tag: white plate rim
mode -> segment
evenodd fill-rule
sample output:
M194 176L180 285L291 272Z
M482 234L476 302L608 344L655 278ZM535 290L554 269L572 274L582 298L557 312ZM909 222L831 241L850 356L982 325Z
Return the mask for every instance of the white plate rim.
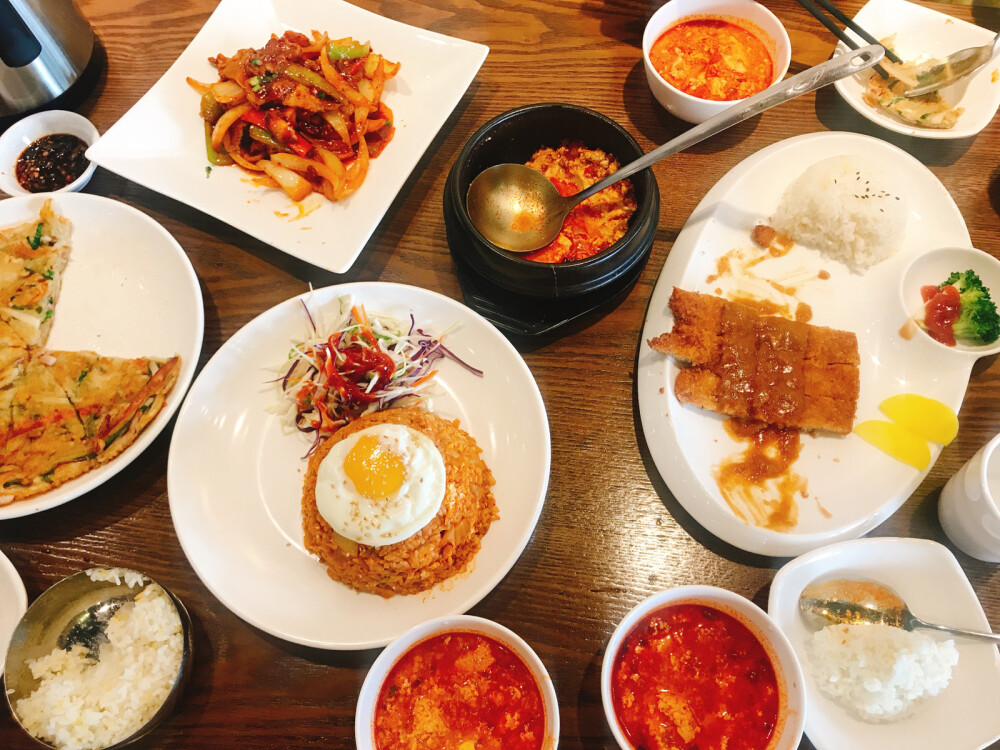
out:
M12 224L36 215L42 201L51 195L56 212L72 220L75 213L92 209L120 212L133 218L159 243L157 251L174 260L186 283L183 293L198 303L188 312L194 315L194 327L186 332L187 350L178 352L182 360L177 380L162 410L156 417L119 456L89 472L46 493L0 507L0 521L31 515L64 504L100 486L131 464L163 431L179 408L196 371L202 348L204 332L203 298L198 277L186 253L174 237L156 220L130 205L103 196L72 192L15 197L0 202L0 224ZM63 280L64 289L73 272L73 256L88 252L73 243L70 253L70 262ZM58 323L59 307L57 303L54 328Z
M375 638L340 640L335 637L315 638L284 630L268 621L267 613L254 612L237 602L235 596L213 577L201 560L186 519L181 518L188 510L190 486L184 478L183 448L177 447L188 429L203 417L196 414L202 407L201 384L226 365L225 360L243 349L255 329L283 315L311 297L319 305L338 296L350 296L363 303L366 292L395 293L398 300L408 296L407 303L416 310L420 305L413 300L427 299L446 306L458 315L490 332L493 342L505 351L522 382L531 384L521 411L528 410L541 428L539 438L545 450L534 487L537 496L533 501L530 515L521 517L521 530L515 545L508 550L504 563L493 570L471 595L449 604L446 615L464 614L492 591L515 565L530 540L541 514L548 488L551 463L551 446L550 433L544 402L530 369L510 342L488 321L473 310L440 293L399 283L374 281L346 283L309 291L285 300L257 316L229 338L205 366L192 386L178 417L172 438L167 470L168 494L175 532L189 562L201 581L218 600L241 619L260 630L287 641L314 648L346 651L382 647L425 618L399 622L392 634ZM450 583L447 581L430 591L447 598ZM326 583L352 593L345 585L326 579L325 570L323 574ZM389 600L413 600L421 594ZM501 498L497 498L502 520L504 515ZM311 558L311 564L321 569L323 564ZM489 368L497 368L498 362L487 362Z
M27 593L22 580L14 565L0 549L0 580L6 580L16 597L13 601L4 601L0 611L5 616L12 616L12 622L8 633L6 628L0 632L0 674L2 674L10 639L21 617L27 609Z
M848 132L827 131L800 135L779 141L751 155L731 169L714 185L698 205L678 236L655 283L644 320L637 365L639 415L648 449L658 472L675 498L698 524L718 538L747 552L776 557L791 557L833 542L859 537L883 522L902 505L930 469L937 455L932 448L932 461L925 471L913 480L906 493L891 504L882 504L870 515L834 532L827 531L814 534L788 534L751 526L739 520L731 513L720 513L703 486L690 470L672 423L660 413L660 397L667 357L652 351L647 342L663 331L654 311L666 309L673 283L681 278L698 247L698 241L712 216L712 208L735 182L785 150L840 139L862 143L872 148L881 149L925 172L930 186L937 190L944 205L961 226L965 236L956 238L956 245L972 245L960 211L943 185L920 161L900 148L875 137ZM967 380L975 359L956 361Z
M308 227L309 232L301 233L305 221L318 221L328 211L341 210L322 200L306 218L294 223L285 218L259 223L269 213L296 213L295 205L280 190L244 185L234 188L245 201L239 206L216 200L221 191L246 177L240 170L237 176L228 176L225 169L213 170L212 179L224 179L205 197L194 196L190 189L196 174L208 165L201 140L201 159L192 171L192 178L176 185L174 177L160 177L142 166L141 159L122 156L117 152L122 143L131 142L132 121L156 122L147 115L177 110L168 89L186 76L204 77L204 57L196 52L221 31L244 17L276 15L282 28L292 27L279 19L303 14L301 7L278 0L222 0L207 21L166 72L87 152L87 156L102 167L233 226L291 256L334 273L346 273L363 250L404 185L472 83L490 50L487 46L411 26L371 12L341 0L322 0L322 16L329 19L328 29L340 28L349 33L342 18L363 19L365 25L375 25L460 51L466 59L458 77L453 77L445 96L435 99L434 117L428 118L412 150L396 155L400 160L398 170L384 177L386 181L376 205L367 210L353 245L342 240L326 244L327 236L346 224L358 226L357 214L333 217L334 221ZM174 116L197 118L197 101L192 90L190 106ZM338 203L348 205L361 194L373 179L371 171L359 192ZM380 158L371 162L374 171L386 163L392 144ZM401 140L399 129L414 123L400 122L395 140ZM246 38L245 47L260 41ZM310 20L313 29L324 22ZM427 79L415 79L414 87ZM397 118L401 114L398 107L393 110ZM406 75L405 63L401 77Z

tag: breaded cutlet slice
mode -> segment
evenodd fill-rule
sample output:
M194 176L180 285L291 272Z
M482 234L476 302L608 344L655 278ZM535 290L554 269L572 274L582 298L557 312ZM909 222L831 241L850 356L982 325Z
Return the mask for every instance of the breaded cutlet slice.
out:
M830 398L853 402L858 399L860 383L858 366L843 364L819 364L815 361L806 360L803 367L804 393L807 398L818 397Z
M754 419L780 427L795 426L802 409L804 399L802 369L802 354L777 350L758 349L757 368L754 377L753 401L750 416Z
M806 359L825 364L844 364L856 366L860 363L857 339L855 333L818 326L809 325L809 337L806 349Z
M721 318L720 339L725 343L720 348L718 363L713 369L720 378L719 387L716 396L720 412L740 418L748 418L751 412L753 397L753 381L756 370L756 326L757 314L748 306L738 303L725 302Z
M841 399L814 396L804 400L802 411L798 418L798 427L802 429L827 431L847 435L852 431L857 402L851 402Z
M750 415L755 419L782 427L794 425L801 410L804 396L802 371L808 334L805 324L774 317L760 317L756 323L757 361L753 384L753 403Z
M750 305L674 288L670 303L675 317L673 330L648 341L651 347L694 365L680 371L674 384L677 400L733 417L756 420L774 425L847 434L852 430L859 390L859 359L857 337L853 333L762 315ZM714 359L709 351L714 347L716 351Z
M675 321L671 331L658 336L648 342L652 349L673 356L685 362L697 365L711 365L716 361L719 351L720 320L725 301L717 297L690 292L674 287L669 303Z
M716 397L720 380L716 374L707 369L697 366L682 369L678 372L674 388L677 399L682 403L688 403L712 411L721 412Z

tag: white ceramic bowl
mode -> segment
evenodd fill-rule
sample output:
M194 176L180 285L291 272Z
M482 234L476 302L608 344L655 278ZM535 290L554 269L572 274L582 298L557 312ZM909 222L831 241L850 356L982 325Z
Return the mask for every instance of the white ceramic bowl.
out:
M991 440L963 465L959 471L951 477L942 490L938 506L939 519L948 538L965 553L980 560L996 563L1000 561L1000 450L1000 434Z
M17 160L26 148L37 139L47 135L63 133L77 136L89 146L93 145L98 139L99 135L95 127L88 119L74 112L62 110L52 110L39 112L19 120L7 129L0 137L0 190L12 196L33 194L20 186L16 179L15 167ZM82 175L66 186L54 192L73 192L81 190L90 180L96 168L96 163L91 161Z
M803 732L805 717L805 690L802 670L794 650L788 640L768 614L746 598L725 589L702 585L691 585L665 590L646 599L628 613L615 630L608 644L603 661L601 679L602 702L607 720L620 747L624 750L634 750L620 727L612 702L611 681L615 661L623 641L637 623L652 612L665 606L681 604L703 604L722 611L734 617L751 630L767 651L777 677L781 698L778 721L767 750L793 750L798 747Z
M542 745L543 750L557 750L560 727L558 700L552 682L544 665L528 644L514 632L505 627L487 619L466 615L432 619L412 628L387 646L372 665L362 686L358 699L355 721L356 746L358 750L375 750L373 723L376 704L383 682L400 657L414 645L433 636L448 632L468 632L481 633L501 642L519 656L532 672L539 686L545 708L545 738Z
M772 84L783 79L789 67L791 56L791 44L786 30L778 18L764 6L752 0L671 0L653 14L646 25L643 37L643 58L648 85L657 101L676 117L691 123L700 123L718 114L739 100L713 101L686 94L670 84L654 69L649 57L652 46L663 33L682 19L699 18L719 18L743 27L762 40L771 54L774 70Z
M953 272L963 272L970 269L976 272L991 293L991 297L995 303L1000 303L1000 261L987 253L971 247L943 247L921 254L906 268L900 279L900 292L901 302L906 315L915 320L923 318L923 304L920 292L921 286L941 283ZM933 357L943 351L951 355L977 358L1000 353L1000 339L990 344L977 345L958 342L953 348L937 341L919 327L915 327L913 337L919 337L920 342L934 350Z

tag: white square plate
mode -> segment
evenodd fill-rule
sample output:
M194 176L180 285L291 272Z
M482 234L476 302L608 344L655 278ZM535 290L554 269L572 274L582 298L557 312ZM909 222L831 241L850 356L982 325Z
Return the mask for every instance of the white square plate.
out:
M798 611L798 597L806 585L819 578L861 578L883 582L896 590L916 616L927 621L990 632L989 623L976 595L953 554L945 546L929 540L893 538L874 538L845 542L814 550L785 565L777 574L770 589L768 612L787 636L802 663L807 697L805 733L818 750L842 750L846 748L906 748L910 750L976 749L985 747L1000 736L1000 658L994 645L955 638L960 660L952 672L952 681L943 692L914 706L909 714L891 723L867 723L857 718L820 691L811 677L805 645L810 634ZM935 637L948 637L931 631L921 631Z
M217 218L293 256L338 274L349 270L411 172L472 81L488 53L487 47L401 24L337 0L223 0L202 29L165 75L87 152L89 158L105 168ZM206 59L221 52L230 56L242 48L262 46L271 36L290 29L308 33L313 29L370 42L374 50L391 60L401 62L400 73L386 84L383 99L393 112L397 131L392 141L372 164L361 188L345 200L334 203L312 196L318 207L302 216L290 199L280 190L251 185L245 172L235 167L213 168L208 176L203 122L199 116L199 94L185 82L187 76L204 81L217 81L217 71Z
M870 0L854 18L855 22L878 40L895 35L895 50L903 60L914 60L921 57L942 58L961 49L990 43L994 37L993 32L928 8L903 0ZM910 136L932 139L955 139L971 137L983 130L994 117L1000 105L1000 61L994 59L982 69L962 80L941 90L941 95L950 105L963 107L964 111L954 128L942 130L916 127L864 102L862 97L869 77L875 74L869 71L835 82L835 87L848 104L864 117L887 129ZM848 50L841 42L836 49L840 55ZM868 44L848 30L860 45Z

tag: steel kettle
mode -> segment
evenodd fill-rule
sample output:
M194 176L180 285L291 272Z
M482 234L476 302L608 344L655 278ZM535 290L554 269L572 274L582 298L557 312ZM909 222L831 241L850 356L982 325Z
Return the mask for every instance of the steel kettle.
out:
M81 75L90 61L94 46L94 32L72 0L0 0L0 117L15 115L45 105L66 91Z

